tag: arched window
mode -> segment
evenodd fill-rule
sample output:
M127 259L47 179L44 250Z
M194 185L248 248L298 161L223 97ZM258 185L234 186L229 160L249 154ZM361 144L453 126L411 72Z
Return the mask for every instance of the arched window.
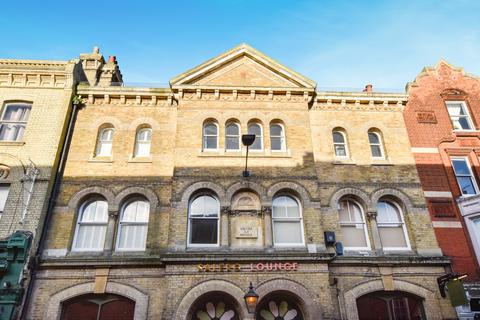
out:
M391 320L416 319L420 320L427 319L422 303L422 299L418 297L408 293L397 291L380 291L367 294L358 298L356 302L358 311L358 316L359 320L382 319Z
M369 140L372 157L373 158L377 158L382 159L385 157L383 144L382 139L380 133L376 131L370 130L368 133L368 138Z
M21 141L23 137L31 109L31 104L16 102L18 103L10 103L5 105L4 109L0 123L0 140L7 141Z
M141 128L137 131L136 136L134 155L136 157L146 157L150 156L152 130L151 128L145 127L146 128Z
M276 245L303 245L304 243L302 216L301 208L299 202L293 197L286 195L274 197L272 208L273 232L275 246Z
M217 292L213 292L199 298L192 306L189 311L190 317L187 318L190 320L238 320L240 319L234 303L235 300L230 296L226 294Z
M113 141L114 129L113 127L108 127L100 129L98 136L96 152L96 156L111 156L112 154L112 145Z
M255 135L255 140L251 146L248 148L251 150L263 150L263 133L262 126L258 123L252 123L248 125L248 134L252 134Z
M386 250L401 250L410 249L410 246L401 208L397 203L383 199L377 203L377 224L383 249Z
M62 303L62 309L61 320L68 320L90 319L103 320L114 319L117 320L134 320L135 302L127 298L121 296L110 294L88 294L68 300Z
M236 151L240 150L240 127L239 123L231 122L226 125L225 134L225 147L227 151Z
M142 198L134 198L129 201L122 207L119 225L117 244L117 250L122 251L142 251L146 249L146 244L150 207L150 203Z
M270 138L271 150L274 151L284 151L286 150L285 137L284 127L280 124L276 123L274 123L270 125Z
M210 194L202 194L197 196L190 202L188 216L189 214L189 231L188 244L194 246L215 246L219 244L219 212L220 208L218 200Z
M342 233L344 249L357 250L366 249L367 251L370 247L366 225L362 207L356 201L349 199L339 201L339 221Z
M74 240L72 249L75 251L103 251L105 240L105 235L107 230L108 218L108 206L107 202L100 198L96 198L86 202L80 207Z
M348 148L346 140L346 134L340 130L334 130L332 133L335 157L342 157L344 158L348 157Z
M216 123L212 122L208 122L204 124L203 129L203 149L206 150L217 150L218 148L218 126Z
M255 320L304 320L302 309L296 299L292 297L288 294L281 292L274 292L262 298L257 308L257 313Z

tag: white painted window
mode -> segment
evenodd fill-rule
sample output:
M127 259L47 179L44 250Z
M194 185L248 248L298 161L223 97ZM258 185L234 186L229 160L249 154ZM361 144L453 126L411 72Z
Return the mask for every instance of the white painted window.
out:
M31 109L31 104L21 103L10 103L5 105L2 117L0 124L0 140L5 141L22 141Z
M0 184L0 219L3 214L5 206L8 197L9 191L9 187L11 187L7 184Z
M219 242L219 223L220 221L219 216L220 206L218 200L210 194L203 194L196 197L190 202L189 209L189 223L188 242L190 246L218 246Z
M203 150L218 150L218 127L217 123L209 122L204 124L203 129Z
M380 200L377 204L377 226L379 231L381 243L384 250L410 250L410 245L402 211L398 204L388 200Z
M274 198L272 207L273 236L275 245L284 246L291 246L304 245L303 225L301 207L297 199L287 195L282 195Z
M135 149L134 153L135 157L149 157L150 155L151 144L152 134L152 129L150 128L142 128L137 131L136 137L135 148Z
M345 133L339 130L334 130L332 133L333 142L335 157L343 158L347 158L348 156L348 149L346 137Z
M343 200L339 202L339 221L343 238L343 244L346 250L370 250L370 245L365 220L364 213L360 204L353 200L349 199L347 200Z
M100 157L105 156L111 156L112 154L113 137L114 133L114 128L108 127L109 128L104 128L99 131L99 132L96 151L96 156Z
M248 134L252 134L255 135L255 139L253 143L249 148L251 150L263 150L263 130L261 125L257 123L250 123L248 127Z
M108 205L106 201L98 199L93 200L89 200L80 207L75 235L73 243L73 251L102 251L104 247L106 231L107 231L108 219Z
M225 134L225 147L227 151L236 151L240 150L240 124L231 122L226 125Z
M474 177L472 173L470 165L468 159L460 157L461 158L452 158L451 160L454 171L459 187L461 191L462 195L473 195L478 193L478 188Z
M372 158L377 159L382 159L385 157L384 154L384 149L381 137L379 133L374 131L369 131L368 133L368 137L370 145L371 152Z
M285 151L286 149L285 136L285 131L283 125L276 123L270 125L270 138L271 150L274 151Z
M143 199L132 199L125 204L122 208L118 230L117 247L117 251L144 251L146 247L146 243L148 228L150 206L149 202Z
M474 128L472 121L467 108L465 102L461 101L447 101L446 104L447 108L454 130L459 130L466 131L473 130Z

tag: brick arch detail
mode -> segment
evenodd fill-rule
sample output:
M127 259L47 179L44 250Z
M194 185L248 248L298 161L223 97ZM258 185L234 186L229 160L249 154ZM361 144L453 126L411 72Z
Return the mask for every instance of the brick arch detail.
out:
M229 187L228 188L225 194L225 200L231 202L232 198L233 198L234 194L240 190L253 190L260 197L262 204L266 205L270 204L271 206L271 199L268 199L266 195L267 195L266 189L262 186L256 183L247 181L241 181L233 184Z
M60 320L61 314L61 303L69 299L86 294L94 293L94 282L87 282L89 283L78 284L62 290L52 295L48 301L44 319ZM123 296L135 301L134 320L142 320L147 318L148 306L148 296L147 294L132 286L114 282L108 282L106 286L105 292Z
M369 211L373 210L373 206L371 201L369 197L366 193L359 189L353 188L344 188L337 190L331 197L329 202L331 208L337 208L337 205L340 199L345 196L353 196L360 200L361 204L365 206L368 212Z
M128 125L128 129L131 131L137 131L140 126L144 125L148 126L151 128L157 130L161 128L161 127L158 122L154 119L149 117L142 117L134 120Z
M236 308L239 313L238 315L240 319L247 319L248 312L244 302L244 291L236 285L225 280L208 280L198 284L192 288L187 289L186 292L178 304L176 310L175 315L173 319L178 320L186 320L190 308L200 296L207 294L210 292L222 292L231 296L234 300Z
M158 207L159 203L159 201L157 195L151 190L147 188L139 187L129 187L125 189L124 189L118 194L115 197L114 201L114 205L118 208L120 208L120 205L131 195L135 195L135 194L143 196L150 202L150 207L154 209Z
M229 199L226 199L225 192L223 187L213 182L207 181L199 181L201 182L196 182L187 187L182 193L181 203L186 207L188 207L188 203L192 195L197 191L203 189L209 189L215 192L220 202L220 206L225 206L229 205Z
M95 119L90 125L91 129L98 134L98 130L103 124L107 124L108 123L113 125L114 129L119 130L125 129L123 124L120 120L115 117L109 116L103 116L105 117L100 117Z
M267 195L268 200L270 204L275 194L283 190L290 190L296 193L299 197L305 207L320 207L319 201L312 201L309 192L301 185L297 183L288 181L280 182L274 184L268 188Z
M381 280L372 280L357 285L344 293L344 305L346 313L346 318L350 320L358 320L358 311L356 303L357 299L366 294L378 291L383 291L384 287ZM396 291L401 291L413 294L423 299L424 301L424 309L429 311L429 318L436 319L442 319L440 308L433 292L421 286L402 280L394 280L394 287Z
M281 291L293 294L295 296L300 300L300 305L303 311L305 316L305 320L321 320L322 311L319 302L313 299L314 295L309 292L303 285L295 281L286 279L273 279L262 283L254 289L260 297L259 304L262 298L269 294L273 293L276 291Z
M377 203L381 197L388 196L392 196L397 199L401 201L402 202L398 204L405 206L408 212L412 212L414 208L414 207L410 199L407 195L400 191L396 189L388 188L383 188L385 189L380 189L372 193L370 198L373 206L376 206Z
M108 203L108 210L110 211L114 210L118 210L118 208L115 204L115 197L113 192L106 188L98 186L93 186L81 190L74 194L69 200L68 207L74 210L78 209L82 201L89 195L98 194L104 197Z

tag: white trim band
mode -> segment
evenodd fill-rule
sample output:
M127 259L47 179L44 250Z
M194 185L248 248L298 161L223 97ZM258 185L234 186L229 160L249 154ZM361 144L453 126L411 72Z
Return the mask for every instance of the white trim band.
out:
M433 227L436 228L462 228L462 226L461 222L457 221L432 221Z
M453 198L453 196L451 192L447 191L424 191L424 196L430 198L434 198L438 197L445 198Z
M439 152L438 148L420 147L412 147L411 150L412 153L425 153L438 154Z

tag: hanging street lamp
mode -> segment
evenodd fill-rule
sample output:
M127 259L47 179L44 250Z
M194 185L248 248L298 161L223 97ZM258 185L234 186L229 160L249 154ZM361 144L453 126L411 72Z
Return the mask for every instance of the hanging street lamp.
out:
M249 290L245 295L244 297L248 312L252 314L255 313L257 304L258 303L259 295L256 293L252 284L252 282L250 282Z

